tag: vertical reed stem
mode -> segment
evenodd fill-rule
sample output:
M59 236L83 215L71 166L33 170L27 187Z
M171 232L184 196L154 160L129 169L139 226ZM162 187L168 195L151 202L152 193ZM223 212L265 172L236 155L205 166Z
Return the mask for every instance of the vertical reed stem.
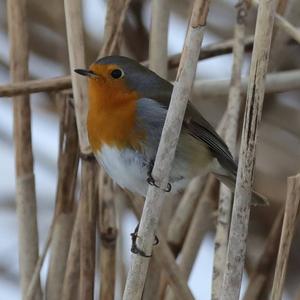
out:
M291 245L294 233L296 224L296 219L298 212L299 208L300 196L300 174L296 175L298 176L289 177L287 181L287 197L284 216L281 236L275 271L275 273L271 295L271 300L278 300L282 299L284 281L285 279L287 264L289 256L290 250Z
M35 185L35 180L33 168L33 159L31 133L31 117L30 100L28 95L23 95L13 97L14 117L14 131L15 151L16 173L16 199L19 233L19 257L22 293L22 298L25 299L26 295L36 263L38 259L38 240L37 215ZM11 46L10 51L10 70L12 82L18 82L28 79L28 58L29 52L26 14L26 0L12 0L7 2L7 10L9 34ZM36 294L36 299L42 299L40 283L38 279Z
M225 120L224 141L228 146L233 156L235 156L236 150L236 142L238 131L238 124L241 107L241 74L244 56L244 48L246 23L247 9L247 0L243 1L239 1L236 6L236 22L234 30L233 61L231 82L230 84L228 104L225 114ZM226 258L226 253L228 242L229 229L232 204L232 193L225 185L221 184L220 191L217 226L216 229L214 262L212 288L212 300L215 300L219 299L221 289Z
M195 74L197 62L199 56L208 9L208 1L195 0L191 20L177 76L170 104L157 153L152 175L159 186L163 189L167 186L172 161L174 157L177 143L185 111ZM137 241L138 247L148 255L151 254L154 239L154 235L157 227L164 194L162 190L152 186L148 188L147 195L138 233L139 238ZM123 300L140 300L143 290L149 263L149 258L136 255L133 255L131 265L127 279Z
M255 35L254 47L252 57L250 75L250 82L249 82L244 120L239 162L235 195L228 246L227 256L221 295L221 300L238 300L239 296L243 271L250 210L251 193L252 189L256 148L257 132L261 117L265 88L265 77L267 70L272 33L274 21L275 7L275 0L262 0L259 5Z
M61 299L61 295L62 291L68 253L70 244L76 209L75 198L75 189L77 176L79 155L78 138L74 110L70 105L69 96L61 95L59 101L63 101L63 107L61 112L60 133L60 147L58 165L58 179L56 197L55 219L53 239L51 245L51 254L46 287L47 300L52 300Z

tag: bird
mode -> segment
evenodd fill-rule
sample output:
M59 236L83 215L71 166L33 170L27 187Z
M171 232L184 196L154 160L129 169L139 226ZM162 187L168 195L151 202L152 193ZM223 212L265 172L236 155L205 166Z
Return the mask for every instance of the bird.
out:
M173 89L172 84L138 62L125 56L107 56L99 59L90 65L89 69L74 69L76 73L88 77L88 105L87 128L89 143L96 158L111 178L121 187L145 197L149 184L157 186L152 176L152 170ZM211 172L234 192L237 172L237 164L224 141L217 133L214 128L189 101L186 110L170 174L168 192L176 193L184 189L195 176L204 176ZM252 205L263 205L267 203L267 199L256 192L252 192Z

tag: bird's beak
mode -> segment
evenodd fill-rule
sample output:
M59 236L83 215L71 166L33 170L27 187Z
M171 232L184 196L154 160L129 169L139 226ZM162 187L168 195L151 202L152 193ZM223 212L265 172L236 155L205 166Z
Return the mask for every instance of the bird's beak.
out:
M82 69L75 69L74 71L79 74L83 76L86 76L92 78L98 78L99 76L97 74L90 70Z

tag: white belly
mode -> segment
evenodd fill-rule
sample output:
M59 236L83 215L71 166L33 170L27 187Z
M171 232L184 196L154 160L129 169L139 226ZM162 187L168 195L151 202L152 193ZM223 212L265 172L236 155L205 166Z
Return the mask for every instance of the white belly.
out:
M137 193L143 196L146 196L148 185L147 181L148 175L148 167L149 161L146 161L142 154L133 150L128 149L126 150L120 150L115 147L104 145L99 152L95 154L96 157L110 177L119 185L124 188L126 188L132 192ZM184 176L183 168L177 169L179 168L174 168L171 173L171 177L170 182L172 186L171 192L175 193L179 190L183 189L187 184L190 178ZM173 173L176 169L176 174Z
M96 158L102 165L110 177L118 184L122 187L139 194L144 196L146 193L148 185L147 182L147 162L143 158L141 154L132 150L120 150L115 147L111 147L104 145L101 150L102 151L95 154Z

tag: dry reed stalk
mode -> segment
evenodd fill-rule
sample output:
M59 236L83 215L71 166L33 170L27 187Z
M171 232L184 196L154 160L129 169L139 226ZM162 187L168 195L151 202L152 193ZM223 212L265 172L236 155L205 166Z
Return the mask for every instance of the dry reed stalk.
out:
M47 254L50 245L52 240L54 229L55 224L56 220L54 215L47 237L44 248L41 254L36 263L35 269L34 270L32 274L31 280L29 284L24 299L29 300L33 300L39 298L36 295L40 286L40 272ZM41 298L38 299L42 299L42 296Z
M288 178L287 183L287 197L285 207L282 230L281 235L279 248L276 265L271 295L271 300L278 300L282 299L283 289L286 273L287 264L289 256L292 241L295 229L297 216L298 214L300 198L300 174Z
M118 289L116 290L116 294L115 298L120 300L122 296L124 291L127 273L126 268L123 257L124 255L124 237L122 234L118 234L117 238L116 253L116 280L118 283ZM117 230L120 228L123 220L123 216L127 207L128 198L126 194L118 187L116 187L115 197L115 201L117 221Z
M169 5L170 5L168 0L152 0L151 25L150 37L149 52L149 68L155 72L163 78L167 78L168 64L168 27L170 10Z
M0 97L9 97L24 94L36 93L41 92L45 92L58 91L71 88L71 76L61 76L61 77L45 79L33 80L27 80L20 82L9 84L4 85L0 85Z
M64 0L65 13L67 34L69 55L72 86L74 96L75 112L79 140L80 150L83 154L88 154L91 152L86 128L87 116L87 97L86 93L87 89L87 83L85 79L80 76L77 76L74 72L75 67L85 67L85 57L82 19L81 12L81 5L80 0Z
M246 20L248 8L248 0L243 1L239 1L236 6L236 22L234 30L233 62L227 109L225 113L225 121L224 140L234 157L236 153L236 146L238 130L238 124L241 108L241 74L244 57L244 45L246 25ZM228 239L232 204L232 192L223 184L221 184L219 200L218 215L215 238L214 260L213 267L212 294L212 300L216 300L219 299L223 278L223 274L226 258L226 251L228 243Z
M161 233L159 228L156 234L159 240L159 244L154 248L153 255L153 259L157 261L163 268L165 272L166 281L169 283L171 288L178 297L179 299L184 300L190 299L190 300L194 299L192 294L185 279L180 271L172 253L164 237ZM143 209L143 203L141 199L134 197L130 197L130 204L132 205L135 215L140 219Z
M265 94L286 92L292 90L300 89L300 72L297 68L296 70L276 72L267 74L266 79L265 90ZM230 79L214 80L210 80L196 79L193 88L193 94L196 99L211 97L220 97L228 95L230 86ZM35 80L25 81L21 83L9 84L0 86L0 97L9 96L7 97L29 93L33 93L46 91L52 91L52 79L47 79L43 80L39 80L38 86ZM247 90L247 86L249 78L242 78L242 93L245 94ZM59 77L55 79L56 85L60 80L65 81L67 77ZM69 84L56 90L67 89L71 87L71 81Z
M97 170L95 166L95 161L91 159L82 160L81 167L81 187L80 202L83 202L82 207L78 216L80 219L80 268L79 299L86 300L93 299L94 295L95 254L95 249L97 205L97 200L95 195L96 189L96 178ZM73 71L76 68L85 66L85 59L83 37L83 29L81 11L81 0L64 0L66 24L71 73L75 107L75 112L81 153L85 155L89 155L91 150L88 140L86 124L87 116L87 84L86 79L76 75Z
M26 94L43 92L57 91L72 88L71 76L60 76L62 77L48 78L50 79L29 80L10 84L0 85L0 97L8 97L17 95L22 94ZM233 43L232 39L225 41L216 43L202 47L199 57L199 60L210 58L220 55L227 54L232 52ZM168 58L168 69L177 68L179 64L181 53L173 55ZM247 49L251 49L253 44L253 36L251 36L246 39L246 45ZM146 66L150 65L149 64L149 60L142 63Z
M295 90L300 88L300 70L293 70L291 71L285 71L274 73L270 73L266 76L265 87L265 94L284 92ZM229 92L230 82L229 78L224 80L195 80L193 92L193 97L196 99L204 99L210 97L220 97L227 96ZM249 81L249 77L245 77L247 78L242 78L242 87L241 91L244 95L247 91L247 86Z
M201 244L205 234L211 226L212 222L212 214L213 208L212 201L213 195L215 192L215 188L217 180L210 174L198 203L190 225L188 229L178 262L178 266L181 272L183 277L187 280L189 276L198 253ZM165 300L173 300L177 298L176 293L167 288L166 293Z
M131 0L109 0L107 3L107 9L105 25L105 29L103 45L99 54L99 58L107 55L112 55L119 54L120 50L121 42L121 36L125 19L126 13L130 4Z
M275 11L275 0L266 0L259 3L255 35L251 65L246 105L241 143L240 156L236 184L235 197L233 205L232 218L230 228L227 256L221 295L221 300L232 300L239 299L240 290L243 271L249 220L251 195L253 180L257 132L261 117L265 88L264 83L267 70Z
M199 57L199 60L202 60L212 58L220 55L229 54L232 52L234 43L234 39L231 39L220 42L214 43L210 45L204 46L201 49ZM181 55L181 53L170 56L168 62L168 67L169 69L176 68L178 67ZM245 38L245 50L250 51L248 50L252 50L254 37L252 35Z
M168 71L168 27L170 11L170 5L168 0L153 0L151 7L151 22L149 46L149 68L165 79L167 79ZM157 299L159 290L158 288L161 277L161 267L157 260L151 260L149 266L148 272L144 288L142 299L147 300ZM170 213L166 215L166 211L170 212L172 203L166 199L162 208L162 213L164 216L159 225L162 230L162 221L166 222Z
M149 186L138 232L139 239L137 239L138 247L147 254L151 254L153 245L155 231L157 227L159 218L159 214L164 196L163 188L167 187L172 160L173 160L185 110L195 74L197 62L199 56L205 23L208 12L208 0L195 0L192 15L179 68L172 95L170 104L158 149L152 173L153 178L161 189L157 188L153 186ZM137 255L133 255L131 264L125 288L123 299L128 300L140 299L142 294L149 263L149 258Z
M69 102L68 96L64 95L60 95L59 98L64 98L63 107L61 111L59 152L58 169L58 179L56 197L55 218L56 218L53 237L51 245L51 255L48 272L46 288L46 296L48 300L52 300L61 299L61 295L62 291L67 259L70 243L74 220L76 210L75 197L75 189L77 176L79 155L77 130L74 111Z
M162 282L166 282L166 278L163 271L162 266L157 259L151 259L150 262L143 292L143 296L142 299L145 300L159 299L159 294L160 290L159 287L161 286ZM167 195L164 200L161 213L162 217L159 222L159 229L161 233L165 238L166 234L167 229L168 231L170 221L172 218L175 208L175 206L178 202L178 195L173 195L171 196Z
M168 228L167 239L168 243L170 246L176 257L180 250L193 215L196 209L198 201L199 201L199 197L203 188L205 181L202 177L196 177L191 181L186 189L182 198L171 220Z
M13 97L14 121L15 162L16 168L16 199L18 223L19 241L19 255L20 273L22 292L22 297L24 300L38 259L38 240L37 215L35 185L35 180L33 168L33 159L31 135L31 118L30 99L27 95ZM12 0L7 3L8 26L10 41L10 70L12 83L28 79L28 56L29 52L26 13L26 0ZM38 273L36 295L36 299L41 299L42 295Z
M256 266L252 273L251 273L248 286L243 298L243 300L258 300L262 299L262 294L268 283L272 274L274 262L275 262L279 244L280 236L280 231L282 224L284 209L281 209L276 217L269 234L265 242L264 248L262 253Z
M100 208L98 219L100 235L100 292L99 299L115 299L116 268L116 255L117 233L115 210L115 203L114 198L115 194L112 181L101 168L100 173L99 198L99 210ZM130 1L131 0L110 0L107 4L107 9L104 36L104 43L99 55L101 57L108 55L115 55L119 54L122 40L122 35L123 25ZM120 269L123 264L122 258L117 261L121 264Z
M189 184L185 190L183 195L169 223L167 234L167 241L170 248L176 258L182 248L183 243L190 224L193 217L193 214L196 210L197 204L199 203L199 199L205 183L205 179L201 177L195 177ZM166 277L162 276L160 284L159 293L158 299L163 299L166 292L167 284Z
M62 290L62 294L61 299L64 300L74 300L78 299L79 291L80 264L80 233L81 223L80 216L82 215L83 203L79 202L76 215L72 233L70 245L67 260L65 273Z
M276 13L275 16L275 25L284 31L292 38L298 43L300 43L300 30L288 22L285 18L280 15ZM258 1L256 0L251 0L252 6L253 4L256 8L258 5Z
M115 193L114 193L112 180L101 170L100 173L100 178L99 189L100 193L99 198L99 214L98 223L100 234L100 281L101 279L100 288L100 300L113 300L115 297L116 266L116 251L117 231L115 205L114 200Z
M79 299L83 300L94 299L94 287L95 265L95 253L96 233L97 205L96 189L97 173L97 169L98 167L94 160L82 160L81 169L82 174L81 179L81 192L80 201L83 202L83 206L82 213L80 217L81 228L80 249L80 280L79 291L80 289Z

